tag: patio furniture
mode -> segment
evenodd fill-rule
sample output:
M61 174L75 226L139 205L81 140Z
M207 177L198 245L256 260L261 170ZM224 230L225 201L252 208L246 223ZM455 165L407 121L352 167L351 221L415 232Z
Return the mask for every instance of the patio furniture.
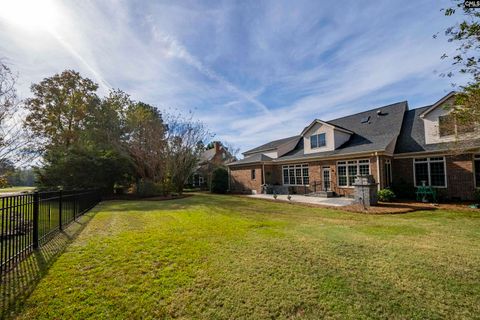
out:
M429 186L422 185L417 187L415 192L417 201L428 202L428 197L431 196L433 202L437 202L437 196L436 189Z

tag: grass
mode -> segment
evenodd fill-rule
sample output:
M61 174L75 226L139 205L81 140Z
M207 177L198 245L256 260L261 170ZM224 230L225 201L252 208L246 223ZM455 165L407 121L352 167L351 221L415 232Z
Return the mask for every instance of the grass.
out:
M35 187L27 187L21 186L17 186L15 187L1 188L0 190L0 194L5 193L10 193L26 191L31 191L35 190Z
M80 217L62 232L55 234L48 242L41 246L39 250L30 255L12 270L6 274L1 278L0 293L0 319L13 317L23 306L25 301L43 276L48 272L49 267L81 230L87 225L89 220L93 217L93 212L90 212Z
M366 215L237 197L200 194L184 199L160 202L152 201L112 201L103 203L95 209L88 225L54 263L24 304L19 319L151 319L165 318L228 319L248 318L311 319L326 318L351 319L382 318L401 319L478 318L480 313L480 214L475 212L423 211L401 215Z

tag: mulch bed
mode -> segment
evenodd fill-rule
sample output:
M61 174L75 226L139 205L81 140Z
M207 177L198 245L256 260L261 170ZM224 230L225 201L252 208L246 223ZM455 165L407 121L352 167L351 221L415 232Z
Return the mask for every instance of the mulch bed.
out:
M373 206L364 210L363 206L359 204L354 204L346 206L340 207L329 207L332 209L351 212L371 214L400 214L418 211L435 210L469 211L474 212L480 213L479 209L468 208L471 203L461 203L439 204L426 203L410 201L398 201L389 203L383 202L379 202L377 206Z
M432 204L424 203L407 202L403 203L394 202L396 203L379 203L375 206L364 209L362 204L354 204L346 206L340 207L335 207L334 209L351 212L373 214L400 214L412 212L417 211L430 210L434 210L439 207Z

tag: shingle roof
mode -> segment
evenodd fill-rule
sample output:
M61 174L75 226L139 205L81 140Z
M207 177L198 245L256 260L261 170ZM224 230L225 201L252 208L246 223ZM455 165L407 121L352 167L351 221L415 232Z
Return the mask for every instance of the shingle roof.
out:
M216 149L214 148L210 148L212 149L205 150L200 156L200 162L206 162L212 160L216 153Z
M354 153L373 151L381 151L386 150L387 146L399 135L401 129L403 116L408 107L407 102L405 101L366 111L356 114L329 121L327 122L337 126L347 128L354 133L346 143L335 150L316 153L304 154L303 145L303 138L294 150L277 160L290 160L325 156L344 155ZM362 119L370 117L368 123L362 123ZM377 110L382 110L383 115L377 115Z
M267 162L272 161L272 158L269 157L263 154L254 154L254 155L246 157L246 158L238 160L232 163L228 164L228 166L233 165L238 165L254 163L263 162Z
M326 124L327 126L331 126L336 129L343 131L349 134L353 134L353 132L347 129L341 127L337 125L335 125L330 122L325 122L321 120L317 119L315 119L310 125L304 128L301 134L302 137L306 132L307 132L316 124Z
M395 153L397 154L417 152L433 151L446 150L452 148L452 142L431 144L425 144L425 135L424 122L420 115L433 106L426 106L420 108L414 109L406 112L404 116L403 125L401 132L396 144ZM469 147L470 145L473 147L480 145L480 138L466 142L462 142L462 147Z
M243 154L246 154L258 152L270 150L274 149L281 145L290 141L294 139L298 139L300 137L298 134L297 136L293 136L286 138L281 139L272 141L255 148L243 152Z

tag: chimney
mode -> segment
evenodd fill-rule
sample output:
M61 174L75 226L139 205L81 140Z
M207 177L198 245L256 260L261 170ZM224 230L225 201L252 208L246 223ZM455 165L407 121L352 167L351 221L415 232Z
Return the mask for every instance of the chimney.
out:
M215 153L218 153L220 151L221 147L221 143L219 141L215 141L214 143Z

